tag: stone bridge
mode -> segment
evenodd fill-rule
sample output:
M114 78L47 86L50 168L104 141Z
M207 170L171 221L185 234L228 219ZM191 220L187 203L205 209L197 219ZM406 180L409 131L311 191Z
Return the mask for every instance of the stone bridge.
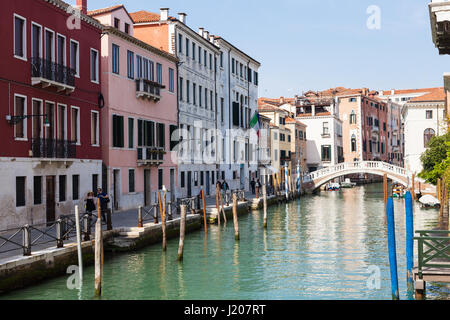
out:
M303 187L306 192L310 193L331 181L337 178L348 175L357 174L369 174L381 176L387 175L388 179L400 184L407 188L412 188L413 173L403 168L388 163L373 161L365 161L361 162L343 163L329 167L310 173L304 175L302 180L303 182ZM418 191L425 190L429 193L435 193L435 187L427 184L424 180L415 177L415 190Z

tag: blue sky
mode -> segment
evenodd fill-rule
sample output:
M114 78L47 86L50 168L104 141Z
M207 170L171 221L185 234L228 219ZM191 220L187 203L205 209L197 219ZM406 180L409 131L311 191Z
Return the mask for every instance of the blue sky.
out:
M427 0L324 0L320 1L302 0L281 0L275 1L259 0L191 0L187 1L175 0L166 1L158 0L88 0L88 9L92 10L117 4L124 4L129 12L144 10L159 12L160 7L169 7L171 16L177 16L178 11L187 13L187 24L195 30L202 26L211 33L220 35L263 64L260 70L260 96L271 97L283 96L288 97L310 90L319 90L337 86L342 86L355 88L364 87L381 90L394 88L399 89L443 86L443 73L450 70L450 56L440 56L432 43ZM365 12L370 5L377 5L381 11L381 30L369 30L366 25L369 15Z

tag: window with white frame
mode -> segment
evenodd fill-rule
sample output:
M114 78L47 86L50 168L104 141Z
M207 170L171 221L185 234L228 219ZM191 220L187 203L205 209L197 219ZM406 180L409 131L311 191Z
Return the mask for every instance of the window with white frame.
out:
M45 59L49 62L54 62L55 60L55 56L54 33L52 30L46 28L45 31Z
M27 59L26 52L26 19L16 14L14 14L14 57L26 60Z
M91 64L91 81L95 83L98 83L99 81L99 63L98 65L99 60L98 51L94 49L91 48L90 54L91 52L91 60L90 58Z
M75 76L78 77L80 76L79 61L79 43L76 41L71 39L70 42L70 68L74 70L75 72Z
M174 91L174 69L170 68L169 69L169 91L173 93Z
M80 110L78 107L72 106L71 109L71 141L77 143L75 144L80 145Z
M43 126L43 118L41 117L33 117L32 122L32 137L33 139L37 139L42 138L43 134L42 130ZM43 113L42 108L43 101L39 99L34 99L33 97L32 102L32 114L35 115L40 115Z
M116 74L120 74L120 47L114 44L112 44L112 72Z
M163 81L162 70L162 65L158 63L157 64L157 82L162 85Z
M32 58L42 58L42 26L36 23L32 22Z
M27 98L26 96L18 95L16 93L15 97L14 112L14 116L21 117L26 116L26 106ZM23 119L17 123L14 127L15 131L14 132L14 137L18 140L22 140L20 139L26 140L27 138L27 123L26 119Z
M58 116L57 135L57 139L60 140L66 140L67 136L67 129L66 131L67 125L67 119L66 106L61 104L58 104L58 111L57 118Z
M56 62L57 64L65 66L66 64L66 39L64 35L58 34L57 37L57 60Z
M99 113L96 111L91 111L91 145L95 146L99 146Z

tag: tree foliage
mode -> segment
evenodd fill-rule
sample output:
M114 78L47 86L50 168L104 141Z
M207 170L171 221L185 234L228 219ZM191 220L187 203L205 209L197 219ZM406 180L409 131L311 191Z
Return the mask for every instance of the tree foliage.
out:
M422 178L428 182L436 185L438 179L448 176L446 179L450 184L450 132L442 136L433 137L427 147L428 147L426 151L422 154L421 159L423 167L423 171L418 176Z

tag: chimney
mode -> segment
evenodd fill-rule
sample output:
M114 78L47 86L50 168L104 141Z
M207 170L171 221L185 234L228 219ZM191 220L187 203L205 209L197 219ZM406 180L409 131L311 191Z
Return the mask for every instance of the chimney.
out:
M214 35L210 35L209 38L210 42L213 43L214 43L214 37L215 39Z
M161 8L160 11L160 20L163 21L167 21L169 16L169 8Z
M185 13L178 13L179 17L179 21L183 23L184 24L186 24L186 20L187 14Z
M87 14L87 0L77 0L76 2L76 6L80 9L83 14Z
M199 33L203 38L204 29L205 28L199 28Z
M209 38L209 31L205 31L204 30L203 37L208 40Z
M283 104L285 103L285 101L284 97L280 97L280 103Z

